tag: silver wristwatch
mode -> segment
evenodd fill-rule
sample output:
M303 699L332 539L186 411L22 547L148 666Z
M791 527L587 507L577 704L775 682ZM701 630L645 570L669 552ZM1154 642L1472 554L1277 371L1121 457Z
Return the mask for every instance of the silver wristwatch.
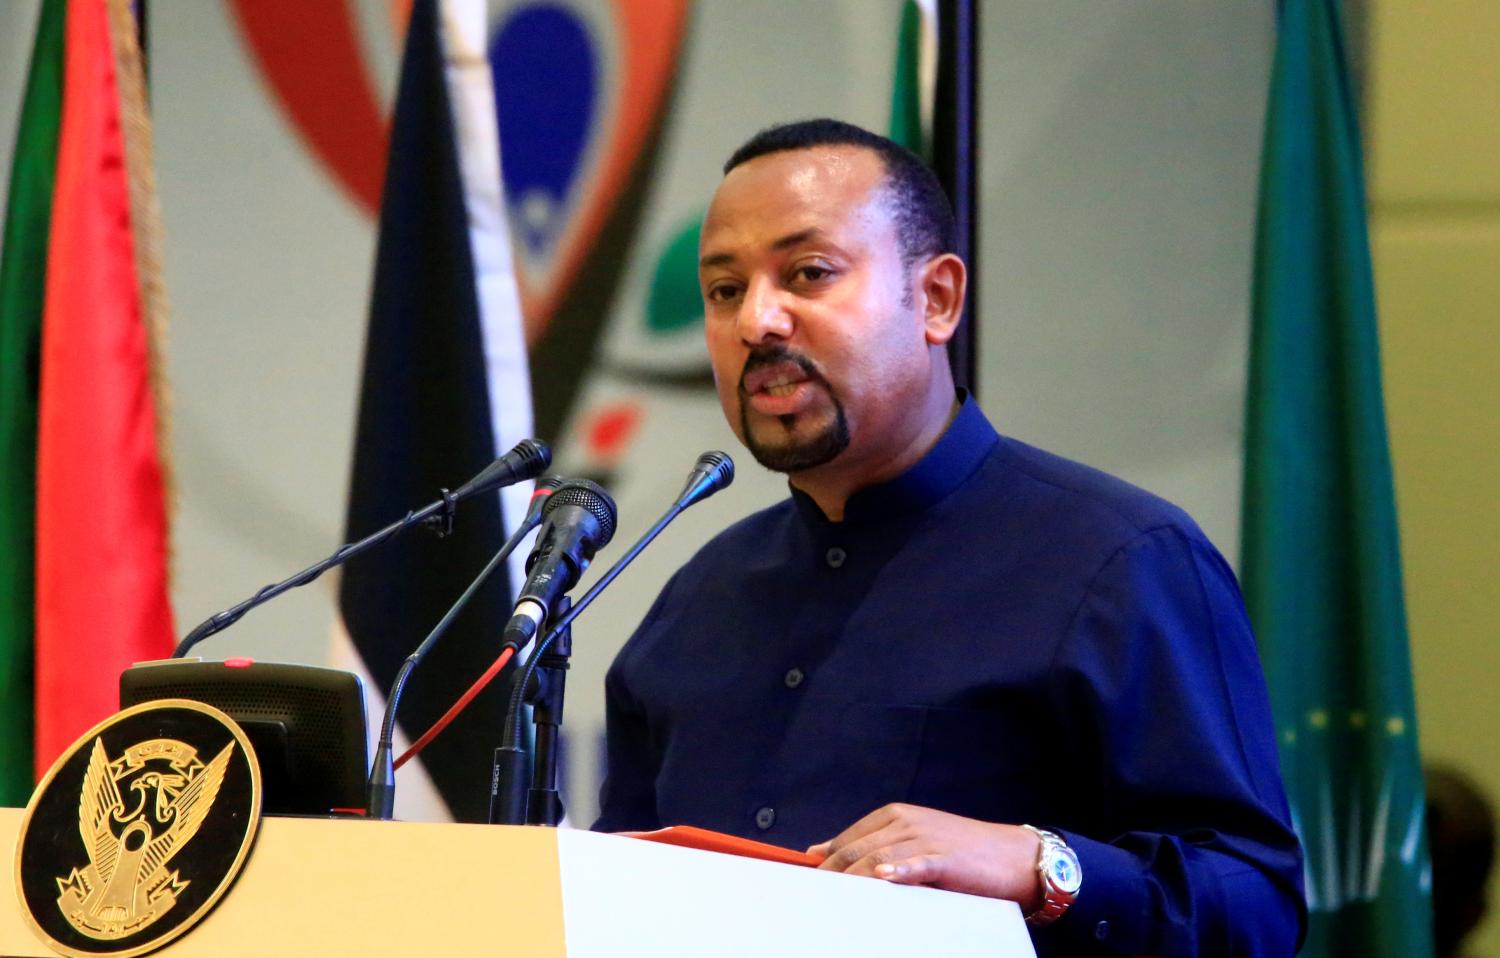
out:
M1082 871L1077 854L1055 833L1027 825L1022 825L1038 836L1041 842L1036 867L1044 895L1042 906L1024 919L1033 927L1041 927L1050 924L1065 913L1078 896L1082 878Z

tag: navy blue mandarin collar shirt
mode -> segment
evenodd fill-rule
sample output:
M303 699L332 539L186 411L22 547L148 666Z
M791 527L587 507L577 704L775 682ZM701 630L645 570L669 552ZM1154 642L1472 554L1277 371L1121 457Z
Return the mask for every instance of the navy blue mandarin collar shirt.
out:
M957 416L932 450L905 474L850 497L842 522L830 522L803 493L741 521L714 539L674 576L614 663L606 680L608 765L596 829L613 831L690 824L797 848L828 839L882 804L905 801L987 821L1036 824L1059 831L1080 856L1085 882L1070 913L1034 936L1039 955L1292 955L1303 921L1301 861L1279 775L1266 692L1237 586L1226 563L1182 511L1126 483L997 434L972 399L963 396Z

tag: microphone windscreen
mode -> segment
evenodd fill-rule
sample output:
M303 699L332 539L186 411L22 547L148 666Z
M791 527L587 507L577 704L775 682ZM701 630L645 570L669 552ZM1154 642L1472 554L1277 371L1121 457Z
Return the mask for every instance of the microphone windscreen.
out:
M529 438L523 440L454 492L455 499L462 499L536 477L546 470L551 463L552 456L550 448L545 443Z
M684 507L697 503L730 485L734 477L734 464L729 455L721 451L707 451L700 456L689 476L678 502Z
M594 544L595 549L601 548L609 543L614 533L617 520L617 513L615 504L607 492L591 480L574 479L563 482L548 497L543 509L543 516L548 517L564 506L577 506L587 511L600 523L599 539Z

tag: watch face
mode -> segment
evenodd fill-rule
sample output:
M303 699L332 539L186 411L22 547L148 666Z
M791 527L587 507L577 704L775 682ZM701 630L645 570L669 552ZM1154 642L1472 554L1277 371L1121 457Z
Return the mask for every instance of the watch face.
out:
M1081 884L1081 870L1075 854L1069 849L1057 849L1048 859L1045 866L1047 876L1052 885L1060 892L1066 894L1076 894Z

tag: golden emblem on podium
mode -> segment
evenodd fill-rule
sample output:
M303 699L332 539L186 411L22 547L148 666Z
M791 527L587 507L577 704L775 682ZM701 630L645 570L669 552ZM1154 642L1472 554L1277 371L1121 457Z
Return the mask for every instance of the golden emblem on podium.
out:
M219 710L189 700L161 700L127 709L88 732L57 761L34 793L23 823L17 853L17 883L24 911L33 929L56 950L76 956L143 954L184 933L227 892L250 850L260 812L260 778L253 751L238 726Z
M205 766L191 745L172 739L155 739L129 746L117 760L109 761L100 739L95 737L79 803L79 828L89 854L89 864L58 880L58 906L74 929L99 940L114 940L144 929L170 909L188 883L167 866L174 855L193 839L219 792L234 744L228 744ZM121 792L122 782L134 798L133 808Z

